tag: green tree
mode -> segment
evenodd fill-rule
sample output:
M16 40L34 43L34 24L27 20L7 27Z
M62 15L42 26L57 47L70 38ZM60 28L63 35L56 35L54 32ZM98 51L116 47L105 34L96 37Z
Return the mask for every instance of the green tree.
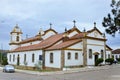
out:
M107 33L113 36L115 36L115 33L118 32L120 33L120 0L115 1L117 0L112 0L111 4L110 5L112 9L111 8L111 13L108 13L107 17L104 17L103 20L102 24L104 28L105 26L106 30L105 28L106 33Z
M2 61L2 65L7 65L8 64L7 59L7 57L4 57Z
M98 58L95 62L95 66L97 66L103 62L103 58Z
M114 60L114 58L109 58L104 61L110 64L108 65L112 65Z

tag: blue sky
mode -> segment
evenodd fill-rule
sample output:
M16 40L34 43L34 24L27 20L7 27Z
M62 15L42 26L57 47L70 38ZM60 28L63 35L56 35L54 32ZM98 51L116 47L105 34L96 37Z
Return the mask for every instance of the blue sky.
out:
M76 20L76 25L82 32L85 27L86 29L87 30L92 29L94 25L93 24L95 21L97 24L97 28L100 29L101 32L105 32L104 29L101 24L103 19L110 11L110 6L111 0L0 0L0 40L0 44L3 45L3 49L9 49L10 33L13 28L17 23L22 30L23 34L23 39L25 38L26 34L30 35L27 37L31 37L37 34L41 27L44 31L45 30L49 28L49 23L53 23L52 28L53 28L58 32L63 32L65 27L67 27L67 29L69 29L73 27L73 20ZM120 34L117 34L115 38L114 38L109 35L107 35L108 40L107 43L108 45L114 49L119 48L120 48Z

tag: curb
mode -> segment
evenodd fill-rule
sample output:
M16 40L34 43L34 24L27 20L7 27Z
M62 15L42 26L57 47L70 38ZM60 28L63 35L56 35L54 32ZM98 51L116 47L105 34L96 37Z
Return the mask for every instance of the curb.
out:
M105 65L105 66L91 67L75 68L63 71L59 71L49 72L39 72L35 71L23 70L15 69L16 72L24 73L28 74L41 75L52 75L55 74L53 75L62 74L67 74L80 72L84 72L93 71L100 70L104 70L116 67L120 67L120 65L114 65L108 66L110 65ZM0 70L4 69L2 68L4 67L0 67Z

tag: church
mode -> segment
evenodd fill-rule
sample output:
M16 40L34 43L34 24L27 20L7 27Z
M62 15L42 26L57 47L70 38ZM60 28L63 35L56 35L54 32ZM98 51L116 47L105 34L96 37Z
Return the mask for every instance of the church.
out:
M84 28L84 32L77 28L77 27L75 23L77 22L73 21L74 23L73 27L67 31L66 27L63 33L59 33L55 30L52 27L50 23L50 29L44 30L40 29L40 31L35 36L23 40L22 37L22 31L17 24L10 33L11 38L10 41L9 46L10 44L10 50L8 54L7 53L8 63L15 66L23 67L27 66L30 69L35 69L35 65L40 61L41 63L42 69L51 70L63 70L63 68L68 67L74 67L87 66L91 66L95 65L95 61L99 58L103 58L104 62L101 64L105 64L105 59L110 58L111 56L111 52L112 50L106 43L107 40L105 34L104 34L96 27L96 23L94 23L94 25L92 29L87 31Z

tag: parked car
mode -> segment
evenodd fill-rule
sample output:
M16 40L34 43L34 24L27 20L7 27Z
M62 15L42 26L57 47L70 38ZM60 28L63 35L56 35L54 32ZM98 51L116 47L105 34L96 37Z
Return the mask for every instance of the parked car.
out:
M15 72L15 70L14 66L10 65L5 65L3 68L3 72Z

